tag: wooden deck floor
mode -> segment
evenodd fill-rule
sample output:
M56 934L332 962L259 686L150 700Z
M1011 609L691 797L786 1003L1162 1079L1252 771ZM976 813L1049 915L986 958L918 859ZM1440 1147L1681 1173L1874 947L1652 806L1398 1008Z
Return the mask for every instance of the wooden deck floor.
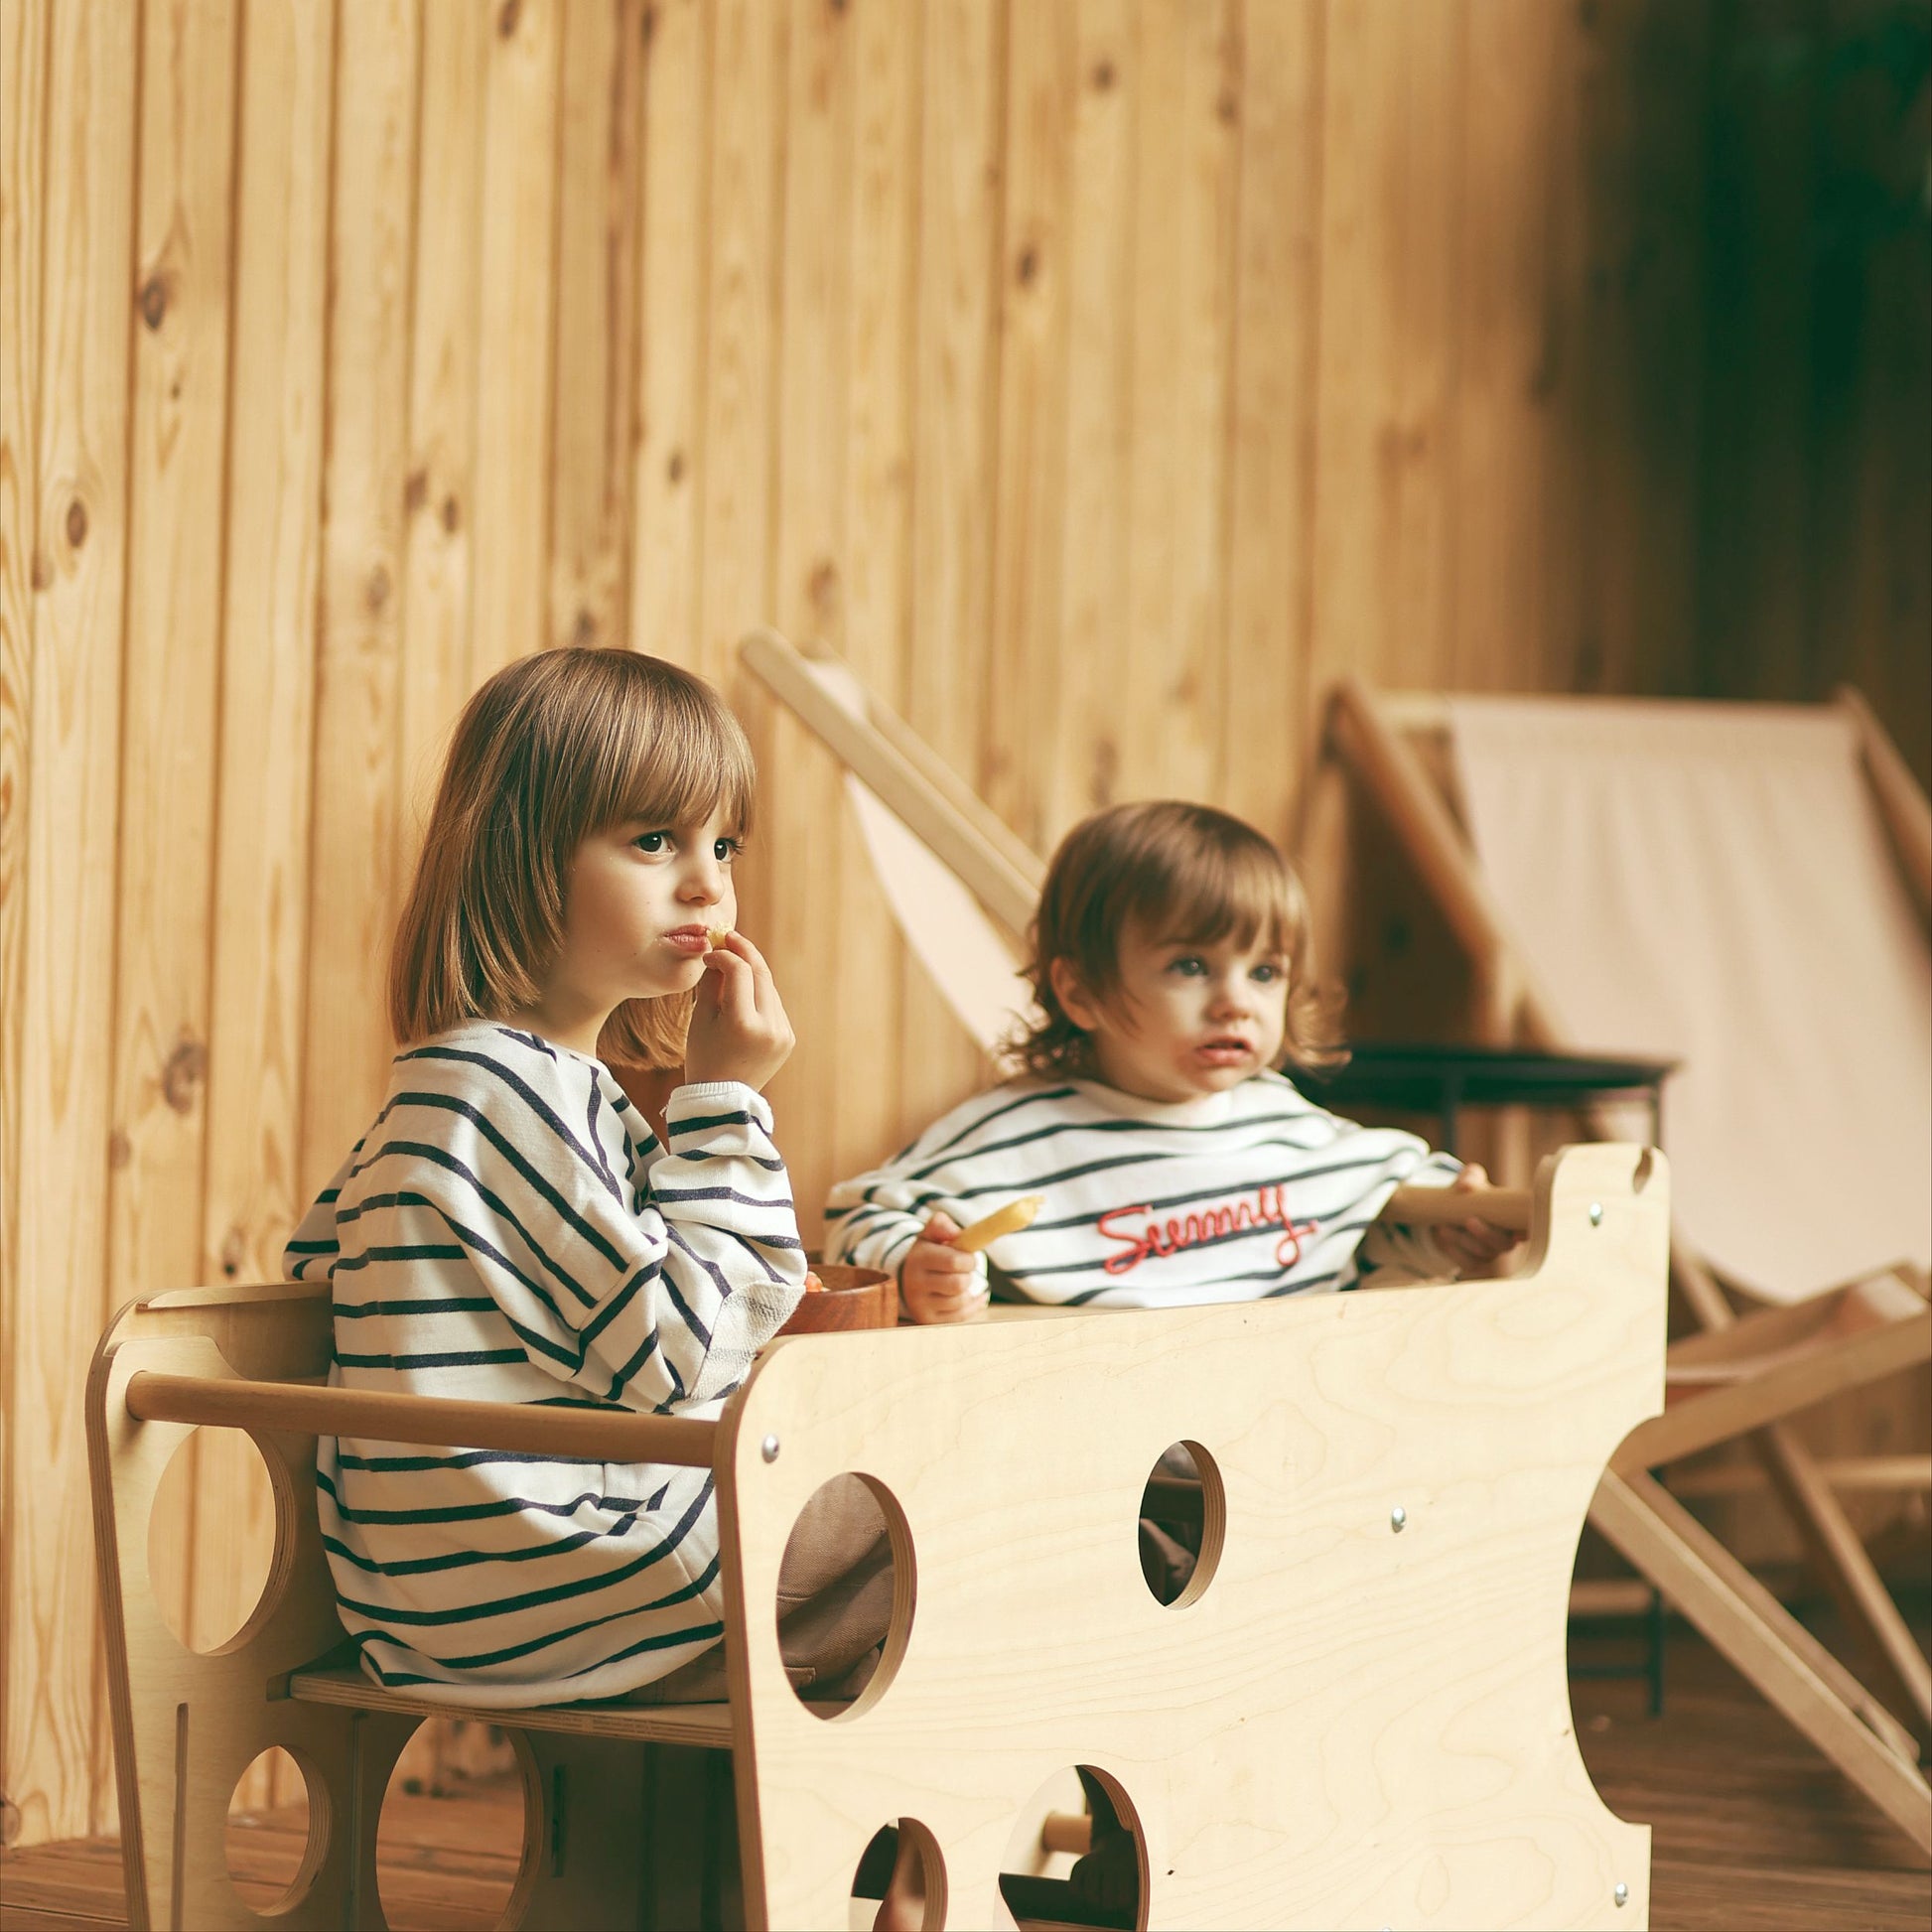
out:
M1653 1825L1653 1925L1660 1932L1845 1932L1846 1928L1923 1932L1932 1924L1932 1878L1912 1847L1693 1636L1674 1632L1670 1645L1668 1706L1660 1720L1645 1715L1643 1686L1635 1680L1579 1680L1573 1697L1583 1750L1598 1788L1613 1810ZM482 1787L461 1798L392 1797L383 1820L382 1890L397 1932L478 1932L492 1924L509 1890L519 1836L515 1797L501 1788ZM44 1847L0 1861L0 1932L88 1932L125 1923L118 1847L110 1840ZM249 1902L266 1906L295 1867L304 1824L300 1816L269 1814L233 1825L231 1859Z

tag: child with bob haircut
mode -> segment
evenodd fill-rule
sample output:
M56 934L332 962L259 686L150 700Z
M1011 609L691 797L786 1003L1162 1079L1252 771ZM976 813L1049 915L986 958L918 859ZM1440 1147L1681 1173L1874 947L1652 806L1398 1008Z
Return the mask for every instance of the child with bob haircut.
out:
M288 1243L287 1273L333 1283L336 1385L362 1389L714 1417L802 1295L806 1261L762 1087L788 1056L793 1037L764 960L735 926L734 869L753 816L754 768L743 731L711 687L677 667L626 651L564 649L513 662L477 691L458 724L391 957L390 1017L400 1048L381 1110ZM318 1507L345 1624L374 1679L436 1699L504 1708L586 1699L696 1700L723 1696L720 1560L710 1471L474 1449L428 1449L346 1438L318 1443ZM890 1544L871 1492L849 1477L818 1500L781 1585L781 1646L800 1689L835 1695L883 1635L891 1608ZM684 1068L657 1136L599 1057Z
M1279 1068L1283 1060L1312 1067L1339 1059L1309 974L1309 923L1301 886L1281 853L1253 827L1208 806L1164 800L1111 807L1076 825L1052 856L1034 925L1030 976L1042 1019L1010 1049L1023 1072L945 1115L884 1168L835 1186L827 1208L827 1258L898 1271L903 1305L916 1321L952 1321L976 1312L987 1297L987 1260L950 1245L963 1225L1024 1194L1043 1197L1036 1219L992 1244L1004 1293L1065 1307L1172 1307L1450 1277L1488 1267L1516 1238L1480 1220L1420 1230L1388 1226L1377 1217L1399 1183L1482 1187L1487 1177L1402 1132L1356 1126L1310 1102Z

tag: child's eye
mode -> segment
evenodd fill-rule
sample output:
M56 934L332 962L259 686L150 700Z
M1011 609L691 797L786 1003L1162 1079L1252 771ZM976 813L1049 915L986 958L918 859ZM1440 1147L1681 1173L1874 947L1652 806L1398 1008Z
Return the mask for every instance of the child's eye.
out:
M732 865L743 852L743 842L735 837L722 837L714 841L714 858L719 864L727 866Z
M672 834L665 831L651 831L638 836L632 842L637 849L646 854L659 854L667 849Z
M1284 977L1282 967L1270 962L1261 962L1252 969L1251 976L1257 983L1270 984Z
M1204 960L1195 955L1183 955L1171 962L1170 971L1183 977L1199 977L1205 974L1206 968Z

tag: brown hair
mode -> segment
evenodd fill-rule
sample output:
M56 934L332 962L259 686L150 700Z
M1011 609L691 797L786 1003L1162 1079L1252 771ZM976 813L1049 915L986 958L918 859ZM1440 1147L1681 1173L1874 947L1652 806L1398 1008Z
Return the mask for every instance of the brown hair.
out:
M1338 999L1312 985L1310 923L1302 884L1278 849L1251 825L1211 807L1178 801L1156 801L1111 807L1075 825L1052 856L1029 937L1033 953L1026 970L1044 1020L1010 1045L1009 1055L1021 1068L1045 1077L1091 1077L1096 1070L1090 1036L1066 1014L1051 985L1051 962L1063 958L1095 1001L1110 1002L1120 993L1119 952L1129 923L1153 937L1210 944L1230 934L1245 949L1261 934L1286 963L1288 991L1284 1057L1306 1065L1326 1065L1345 1057L1333 1026Z
M476 691L458 721L391 954L388 1011L398 1043L411 1043L472 1020L495 1018L533 1002L562 941L568 862L582 841L633 817L674 828L724 813L741 836L750 830L756 775L742 727L710 685L672 664L619 648L563 648L518 659ZM598 1043L601 1055L661 1067L681 1064L692 997L686 994L625 1002L609 1019Z

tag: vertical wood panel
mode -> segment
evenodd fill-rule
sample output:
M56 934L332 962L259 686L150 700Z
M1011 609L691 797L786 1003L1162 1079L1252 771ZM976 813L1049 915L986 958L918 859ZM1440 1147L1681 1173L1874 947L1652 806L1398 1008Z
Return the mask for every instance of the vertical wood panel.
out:
M974 672L985 659L991 605L992 499L998 366L993 284L1001 249L999 176L1003 126L1004 6L963 0L927 0L923 36L920 248L913 398L913 507L910 627L905 639L907 715L914 728L971 782L980 781L986 715L985 681ZM908 1119L927 1121L985 1079L981 1057L921 971L908 964L902 994L899 1088Z
M775 406L777 437L772 609L787 635L843 643L840 569L845 537L845 462L852 236L848 218L854 106L854 25L848 11L829 0L790 0L782 147L782 232ZM799 1043L771 1090L806 1240L818 1239L823 1200L834 1179L840 1070L837 986L844 938L826 908L840 903L844 837L840 774L833 759L797 722L757 693L768 738L759 787L784 815L768 817L753 863L765 884L769 913L764 938Z
M504 0L490 12L481 219L483 223L472 619L472 685L546 641L552 385L561 0Z
M211 981L216 1026L210 1039L204 1279L278 1280L281 1246L303 1206L298 1168L304 1023L309 985L309 862L322 502L335 21L329 8L290 9L276 0L246 0L242 29L227 499L227 561L222 618L222 699ZM247 1609L246 1563L266 1531L247 1443L228 1431L205 1439L196 1546L195 1633L200 1640L236 1627Z
M410 459L404 492L405 534L404 644L397 717L398 760L404 807L398 825L397 880L404 888L411 877L448 731L470 691L470 644L479 346L483 97L490 20L481 7L428 5L423 14L408 412Z
M1121 680L1134 701L1118 707L1123 796L1212 796L1219 790L1224 657L1224 549L1238 89L1230 7L1187 0L1140 0L1136 130L1131 467L1128 499L1128 645Z
M983 764L986 800L1037 851L1051 844L1048 816L1062 661L1060 620L1067 484L1068 287L1073 225L1070 144L1078 97L1077 19L1072 7L1021 7L1009 11L1002 253L996 267L1000 352L999 419L992 563L994 582L988 644L987 744Z
M645 85L643 215L638 385L642 406L634 487L636 523L632 546L630 641L632 647L688 665L698 663L701 483L708 309L711 16L698 0L661 0L643 14L648 32Z
M845 549L840 598L843 653L869 685L897 706L903 703L904 651L910 599L912 351L917 254L922 11L899 0L857 0L853 23L856 101L851 168L848 425L845 465ZM833 1167L840 1176L862 1171L902 1138L904 1123L895 1079L879 1046L854 1053L851 1041L897 1042L904 951L849 816L841 804L840 894L836 908L841 945L832 1024L840 1045Z
M20 1119L33 1125L18 1149L18 1219L9 1226L20 1280L36 1290L14 1313L8 1398L13 1425L33 1448L32 1480L11 1466L4 1755L8 1790L29 1841L87 1832L96 1817L96 1608L88 1539L73 1532L89 1515L81 1406L83 1364L104 1317L115 942L114 861L118 813L125 572L129 343L139 14L106 1L56 8L50 22L37 487L39 539L27 773L26 930Z
M27 1000L27 902L35 613L39 569L38 473L48 12L47 0L0 0L0 1228L21 1227L20 1162ZM13 1483L25 1444L18 1433L24 1398L15 1385L25 1299L35 1288L20 1272L18 1239L0 1240L0 1686L10 1686L14 1611ZM0 1782L12 1767L11 1737L0 1725Z
M1119 794L1120 757L1113 710L1119 688L1126 621L1125 576L1133 316L1129 282L1132 260L1134 40L1127 0L1078 0L1077 97L1073 108L1068 279L1069 337L1079 353L1068 355L1066 504L1063 530L1060 700L1046 815L1053 837Z
M1312 698L1307 683L1311 587L1316 332L1319 308L1321 19L1320 10L1250 0L1244 14L1230 471L1227 670L1222 734L1226 795L1229 806L1278 839L1288 839Z
M311 844L309 984L298 1193L305 1200L321 1189L366 1125L386 1084L390 1047L383 1025L387 955L400 897L395 870L401 802L396 720L401 684L405 474L408 462L409 340L419 17L415 0L356 0L341 17L334 130L321 625L318 638L314 784L317 802Z
M120 1303L151 1283L192 1281L200 1270L209 1006L207 923L212 886L219 650L218 612L222 561L236 12L232 5L151 0L144 13L131 437L125 703L117 913L119 965L114 1033L115 1092L110 1154L109 1303ZM193 1481L172 1492L181 1504L155 1537L157 1592L185 1629L190 1619Z
M578 0L565 14L560 74L561 122L556 282L557 301L549 602L549 641L582 644L622 642L628 630L627 574L636 451L637 311L645 53L643 0Z

